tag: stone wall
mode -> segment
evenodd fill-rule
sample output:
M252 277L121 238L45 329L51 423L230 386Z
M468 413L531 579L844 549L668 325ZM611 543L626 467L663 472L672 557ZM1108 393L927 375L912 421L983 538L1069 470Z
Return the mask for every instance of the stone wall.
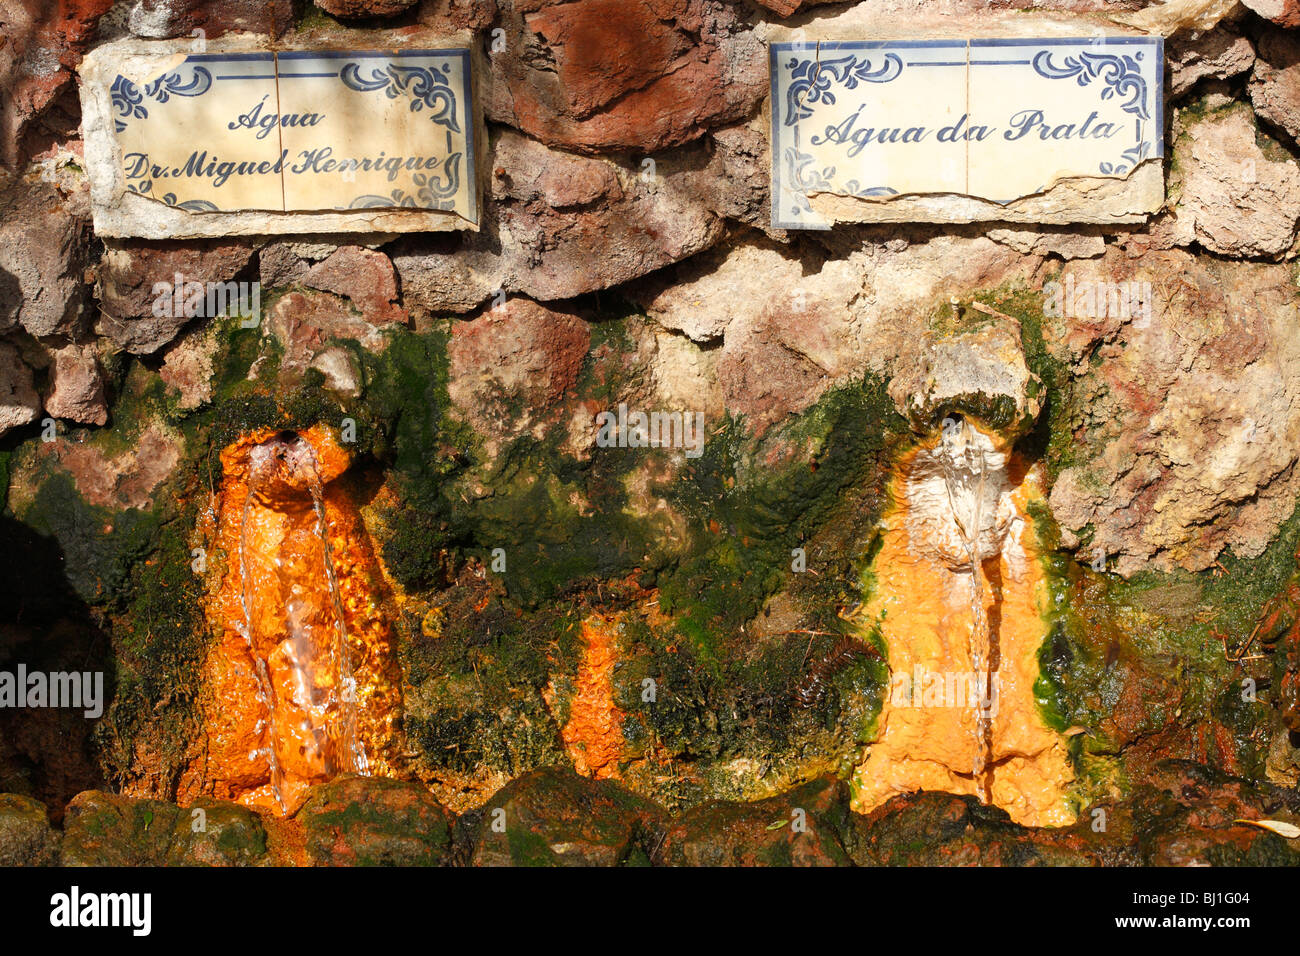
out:
M1042 654L1041 706L1071 742L1079 806L1120 794L1155 761L1174 757L1294 787L1300 760L1282 723L1283 654L1234 664L1216 635L1237 646L1296 570L1300 381L1296 256L1300 209L1300 12L1285 2L1160 4L1043 0L1031 14L1087 30L1117 24L1166 35L1165 205L1144 224L844 224L820 233L770 228L767 41L776 28L816 30L863 15L916 25L965 22L1014 30L1029 14L979 0L892 0L871 4L709 0L221 0L4 0L0 19L0 482L7 605L0 659L96 659L113 673L110 712L91 727L54 717L0 738L0 787L60 806L92 786L182 802L205 795L190 770L205 754L201 661L211 638L201 609L217 570L193 572L223 448L254 428L354 427L350 483L385 569L375 600L394 621L403 669L405 777L421 781L456 812L477 808L512 777L555 763L591 768L568 724L591 668L580 622L595 613L616 621L615 665L603 693L622 740L607 774L674 809L712 798L767 798L827 772L846 776L871 738L886 675L865 656L827 678L830 692L804 710L792 690L833 643L840 615L862 598L891 468L902 450L936 426L917 407L991 415L984 402L1011 395L1025 418L1017 449L1044 468L1057 625ZM487 66L479 94L489 137L481 229L454 233L307 235L145 241L94 235L74 81L80 57L116 37L184 38L196 30L363 47L382 31L472 31ZM263 324L155 315L153 287L180 272L188 281L260 281ZM701 454L599 446L595 416L619 407L704 415ZM1149 288L1149 297L1121 314L1051 306L1054 289ZM982 356L1005 336L1019 378L934 359L958 337ZM67 733L80 743L56 765L45 754ZM1246 676L1262 687L1257 701L1239 694ZM791 567L800 548L812 574Z

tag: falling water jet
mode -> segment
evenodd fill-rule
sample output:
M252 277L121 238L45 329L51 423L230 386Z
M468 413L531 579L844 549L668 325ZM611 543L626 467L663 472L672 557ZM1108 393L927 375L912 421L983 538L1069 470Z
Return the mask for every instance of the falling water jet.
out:
M983 436L962 416L954 415L944 419L941 442L936 455L943 477L949 510L969 560L968 574L972 623L970 647L973 677L982 695L988 694L996 670L994 641L984 600L985 568L980 546L988 480L988 463ZM976 791L981 801L988 802L987 770L991 748L991 723L986 707L977 709L975 731L976 749L971 773L976 783ZM969 498L968 514L964 514L957 502Z
M195 761L182 779L182 793L215 795L291 814L308 787L340 773L387 773L399 748L396 729L400 700L387 620L382 612L384 584L360 514L335 481L348 468L348 455L319 427L302 433L261 431L246 436L222 452L223 485L215 513L216 549L229 555L229 568L210 597L208 612L222 637L205 664L207 746L202 761Z

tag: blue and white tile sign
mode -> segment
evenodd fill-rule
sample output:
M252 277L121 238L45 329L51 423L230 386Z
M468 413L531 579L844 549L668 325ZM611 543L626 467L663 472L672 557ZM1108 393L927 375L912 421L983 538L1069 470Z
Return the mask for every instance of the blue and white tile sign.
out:
M472 90L468 49L431 50L193 54L166 63L155 76L141 83L116 74L108 93L125 190L187 212L366 210L384 208L450 211L475 224L478 219Z
M1143 162L1163 156L1163 45L1159 37L1093 37L1084 39L983 39L787 42L770 45L773 227L790 229L827 228L827 219L814 208L809 197L828 195L880 202L903 196L961 195L1004 205L1043 192L1061 180L1079 177L1126 178Z

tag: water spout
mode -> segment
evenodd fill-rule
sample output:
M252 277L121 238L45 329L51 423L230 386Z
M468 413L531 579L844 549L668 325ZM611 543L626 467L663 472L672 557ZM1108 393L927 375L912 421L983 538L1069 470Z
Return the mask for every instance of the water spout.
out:
M1073 819L1065 791L1072 775L1063 742L1039 717L1032 686L1037 675L1037 651L1046 636L1047 591L1027 505L1041 493L1039 469L1017 459L1004 439L974 421L953 414L940 430L901 459L892 488L893 510L887 515L875 567L876 589L859 620L880 629L889 651L892 684L879 718L879 733L854 777L854 806L868 810L897 793L928 789L971 794L1004 808L1019 822L1034 825L1060 825Z
M208 614L224 635L206 664L208 749L204 765L190 776L190 788L288 814L295 811L307 787L342 773L384 773L394 752L398 693L386 618L381 609L383 582L361 517L346 495L331 484L347 469L348 457L322 428L302 433L255 433L222 453L224 478L215 534L231 565L213 596Z

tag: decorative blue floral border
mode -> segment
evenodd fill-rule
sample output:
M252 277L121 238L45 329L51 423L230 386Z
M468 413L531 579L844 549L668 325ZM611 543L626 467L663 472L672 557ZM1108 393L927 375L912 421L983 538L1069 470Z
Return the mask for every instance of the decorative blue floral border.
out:
M146 97L160 103L167 102L171 95L190 97L200 96L212 89L213 77L208 70L200 66L191 68L189 78L184 77L179 71L169 71L146 84L142 92L136 84L120 74L116 77L110 91L110 100L115 113L115 130L120 133L127 128L129 120L148 118L148 108L143 104Z
M815 168L816 158L800 149L800 121L813 116L815 103L835 104L837 89L854 90L861 84L890 83L911 68L1027 65L1048 79L1074 79L1081 87L1096 86L1101 100L1126 97L1122 110L1135 118L1133 142L1115 161L1099 163L1100 175L1125 175L1147 158L1163 156L1163 40L1159 37L1092 37L1085 38L995 38L923 41L833 41L770 44L771 113L772 226L784 229L829 229L813 212L806 195L830 187L836 167ZM850 180L837 186L836 193L867 197L898 195L889 185L864 186ZM1029 60L982 59L979 51L1029 46L1040 48ZM904 56L908 49L952 49L952 59L910 61ZM1153 66L1151 83L1142 69L1148 62ZM1059 47L1088 47L1076 53Z

